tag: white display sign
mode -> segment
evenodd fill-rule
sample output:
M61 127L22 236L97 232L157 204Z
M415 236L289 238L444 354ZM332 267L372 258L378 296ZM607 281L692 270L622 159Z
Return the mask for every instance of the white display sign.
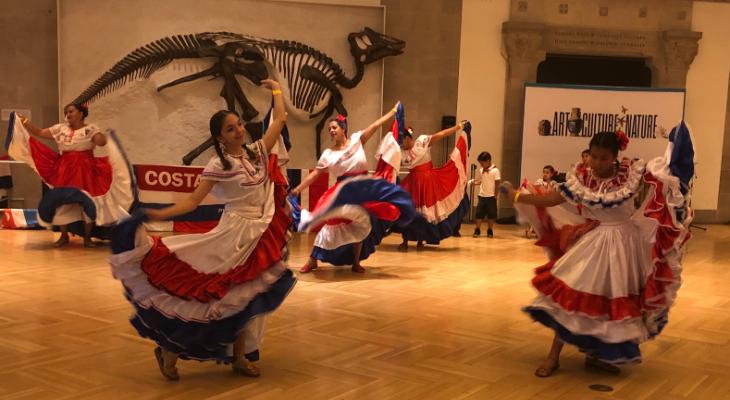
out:
M624 120L624 131L630 140L627 150L620 153L619 157L641 158L648 160L663 154L667 143L661 132L670 130L683 119L685 95L684 89L654 89L586 86L528 84L525 89L525 97L520 178L533 182L542 176L543 166L551 165L560 172L565 172L580 161L581 152L587 149L592 135L602 131L615 131L620 120Z

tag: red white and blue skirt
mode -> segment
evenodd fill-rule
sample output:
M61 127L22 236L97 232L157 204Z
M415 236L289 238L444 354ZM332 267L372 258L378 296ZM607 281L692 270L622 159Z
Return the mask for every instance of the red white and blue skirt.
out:
M179 354L182 359L232 361L232 347L239 335L244 334L246 358L255 362L259 357L259 344L263 338L263 318L281 305L295 285L296 279L287 266L289 229L291 224L290 209L286 199L287 183L276 163L276 156L270 156L269 168L272 185L270 199L263 207L263 216L247 215L247 209L261 207L226 208L217 227L207 233L163 237L149 236L142 225L146 218L140 210L117 226L113 234L111 264L113 276L122 282L127 299L135 308L130 322L141 336L152 340L164 349Z
M469 142L468 128L457 137L456 145L446 164L439 168L434 168L431 162L411 168L409 174L400 182L404 189L409 192L418 213L411 223L401 228L397 227L392 230L401 233L405 241L422 241L434 245L439 244L441 240L451 237L469 211L470 203L466 192L467 180L466 165L468 156Z
M50 189L44 192L38 208L38 221L42 226L65 225L80 221L87 222L94 222L98 225L110 225L125 217L134 200L133 187L133 175L122 148L113 132L108 135L108 141L105 149L108 155L96 158L92 150L82 151L65 151L60 154L30 135L16 116L12 112L5 145L9 154L13 159L27 163Z
M532 283L539 295L524 310L537 322L555 331L560 340L576 346L588 356L614 365L641 361L640 344L659 335L667 325L669 312L681 284L682 258L685 246L690 237L689 225L693 216L687 197L694 169L692 144L688 129L683 123L672 131L666 155L647 162L624 159L616 177L603 181L592 179L589 172L579 166L558 189L568 202L556 207L542 208L517 203L516 207L522 220L528 220L540 237L537 243L545 249L549 259L547 263L537 268ZM634 203L640 193L645 195L638 210Z
M312 211L301 210L301 219L298 225L298 231L318 231L311 257L337 266L354 264L354 245L363 242L359 260L367 259L375 251L376 247L389 232L390 227L407 224L415 217L416 213L409 194L400 187L379 177L369 175L365 172L358 174L340 176L336 183L323 194Z

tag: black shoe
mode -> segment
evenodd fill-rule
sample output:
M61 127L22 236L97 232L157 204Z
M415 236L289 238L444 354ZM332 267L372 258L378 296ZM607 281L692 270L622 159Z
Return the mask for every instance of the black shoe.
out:
M491 228L487 230L487 237L489 238L493 238L494 236L493 231Z
M474 238L478 238L481 234L481 233L480 229L475 229L473 235Z

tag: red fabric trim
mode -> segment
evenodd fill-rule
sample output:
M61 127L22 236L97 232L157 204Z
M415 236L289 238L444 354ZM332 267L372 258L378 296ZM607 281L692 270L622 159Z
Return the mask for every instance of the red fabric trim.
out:
M556 277L550 272L556 261L551 261L536 269L536 274L532 281L533 286L544 295L550 298L562 308L571 312L579 312L594 317L607 317L611 320L622 320L628 318L641 317L641 296L637 295L609 299L605 297L575 290Z
M308 195L309 197L309 210L314 211L320 202L323 195L329 191L328 187L329 185L329 174L323 171L318 178L309 187Z
M84 190L93 197L106 194L111 186L112 180L112 169L107 157L94 157L93 151L67 151L60 155L41 142L34 138L30 138L29 142L31 155L41 179L52 187L72 187Z
M568 311L579 312L595 317L607 317L612 320L639 317L645 312L662 310L667 307L667 294L671 290L670 286L678 281L665 257L672 248L681 246L687 242L677 243L683 230L676 226L670 208L666 206L666 198L664 194L664 184L650 173L645 173L644 180L651 188L643 216L656 220L658 225L655 242L652 249L653 263L653 270L647 279L640 294L612 299L572 289L559 279L552 275L551 270L560 256L582 235L591 229L592 221L576 227L567 226L560 230L554 229L552 222L542 208L537 210L543 224L542 230L545 234L537 244L547 247L554 252L554 256L550 262L536 269L532 284L536 289Z
M664 193L664 184L652 174L647 172L644 176L645 183L650 186L651 190L647 199L644 216L656 220L659 224L657 229L655 242L652 251L654 263L654 270L647 280L646 287L643 293L643 304L646 309L661 309L667 306L667 294L670 285L677 283L678 279L673 273L665 258L667 253L673 248L683 246L689 238L689 232L683 243L677 243L683 230L676 226L670 209L666 206L667 202Z
M385 180L392 183L396 181L395 173L395 169L381 158L377 162L376 171L374 176Z
M461 160L465 170L466 171L468 152L468 145L467 138L464 136L460 136L457 141L456 146L459 149L460 153Z
M372 201L363 203L362 205L369 213L374 215L377 219L387 221L395 221L399 218L401 213L399 208L393 204L386 202L376 201Z
M608 179L599 179L594 177L589 171L586 165L582 163L576 167L576 176L583 185L592 190L596 190L599 186L603 185L604 189L618 188L624 186L629 176L629 172L634 162L634 160L627 158L623 158L620 163L617 174L613 177Z
M274 194L274 199L276 206L275 212L271 222L260 238L256 247L244 263L223 274L207 274L198 272L188 264L178 259L175 254L170 252L159 237L153 236L153 244L152 248L142 261L142 269L147 274L149 282L154 286L181 298L206 302L216 299L221 299L234 286L257 278L264 271L272 266L283 257L282 250L286 243L286 232L291 223L291 219L285 210L285 205L287 200L286 179L277 166L276 156L271 155L269 161L269 177L275 185Z
M1 226L6 229L16 229L17 227L14 221L14 217L13 217L11 209L4 209L3 212L2 220L2 224Z
M434 168L431 162L425 163L411 169L409 173L401 183L402 187L411 194L412 199L416 208L431 207L440 201L446 198L457 189L459 178L459 173L456 165L453 160L449 160L446 164L439 168Z

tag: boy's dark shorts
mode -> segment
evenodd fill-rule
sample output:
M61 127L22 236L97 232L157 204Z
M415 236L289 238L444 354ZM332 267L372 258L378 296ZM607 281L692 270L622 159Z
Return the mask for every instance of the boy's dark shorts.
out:
M478 202L476 210L476 219L482 219L486 218L492 220L497 220L497 206L496 197L486 197L478 196Z

